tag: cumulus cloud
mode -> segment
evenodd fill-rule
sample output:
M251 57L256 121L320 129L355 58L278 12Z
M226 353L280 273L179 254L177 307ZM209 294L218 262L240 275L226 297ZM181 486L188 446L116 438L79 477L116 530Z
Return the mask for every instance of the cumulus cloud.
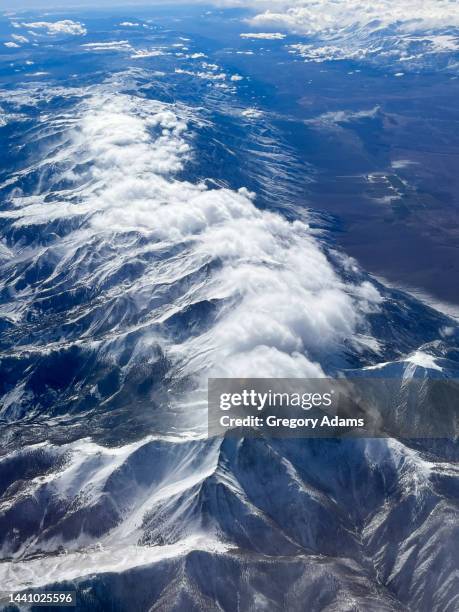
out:
M341 31L351 26L366 27L376 30L395 24L402 25L405 30L412 31L421 28L433 28L449 26L459 26L459 7L455 0L401 0L397 2L390 0L274 0L268 4L270 8L258 13L248 21L253 24L259 26L281 27L291 31L304 34L329 33ZM258 3L249 1L245 4L256 7Z
M388 64L395 61L420 62L428 55L455 51L459 46L459 34L450 31L459 27L459 4L454 0L401 0L397 3L390 0L377 0L373 2L357 0L275 0L246 21L258 28L279 29L308 37L308 42L291 48L307 61L322 61L350 59L362 60L381 59ZM246 4L259 9L260 5L249 0Z
M173 107L155 108L148 114L148 106L129 96L113 100L94 100L91 112L84 116L78 138L85 143L85 152L96 161L94 171L104 180L105 188L87 204L95 211L92 222L93 231L129 231L134 229L149 232L150 240L193 244L185 267L213 261L222 262L205 284L195 286L192 301L223 300L232 307L223 310L218 323L209 331L182 344L179 350L188 356L190 375L209 370L230 376L254 374L272 376L313 376L322 374L322 368L313 357L338 348L345 338L352 338L360 317L356 304L362 303L362 293L341 282L305 224L298 222L290 223L280 216L256 209L252 195L247 190L207 189L203 186L173 179L169 175L180 169L192 152L184 137L188 125L175 114ZM378 300L378 293L366 291L364 302ZM152 141L150 129L160 127L159 135ZM173 354L177 347L170 347Z
M23 23L22 25L32 30L41 30L52 36L61 34L74 35L84 35L88 32L82 23L69 20L60 20L62 21L50 22L43 21L37 22Z
M14 42L10 41L4 43L4 46L10 48L19 48L20 46L20 45Z

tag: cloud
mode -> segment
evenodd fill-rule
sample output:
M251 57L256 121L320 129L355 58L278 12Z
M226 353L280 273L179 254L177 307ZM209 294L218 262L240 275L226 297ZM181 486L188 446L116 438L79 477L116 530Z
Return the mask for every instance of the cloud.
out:
M227 75L223 72L215 72L210 70L206 71L193 71L177 68L173 71L177 74L181 74L195 77L201 79L212 81L224 81Z
M115 41L95 42L82 44L81 46L88 51L99 52L129 52L131 59L140 59L165 55L165 52L161 49L156 48L146 49L136 49L126 40L121 40L119 41Z
M431 47L431 51L435 53L445 53L454 52L459 50L459 36L455 36L446 34L442 35L432 35L421 38L410 37L414 41L426 42Z
M292 48L307 61L320 62L334 60L376 60L391 64L398 61L419 64L431 55L448 53L459 49L459 33L451 31L459 27L459 4L454 0L401 0L397 3L390 0L363 1L359 0L273 0L266 9L260 11L258 2L247 2L246 5L259 10L255 15L246 20L257 28L279 29L307 37L307 41Z
M4 43L4 46L10 48L20 48L20 45L14 42L10 41Z
M285 34L276 32L258 32L256 33L241 33L240 36L241 38L252 39L275 40L283 40L286 36Z
M368 28L374 31L396 24L407 31L414 31L418 29L459 26L459 6L454 0L400 0L396 2L389 0L286 0L273 0L267 9L248 19L251 24L259 26L281 27L294 32L303 34L334 33L342 31L350 27ZM258 3L250 1L244 4L255 8Z
M126 21L119 23L119 26L126 27L137 27L141 24L138 23Z
M30 40L26 37L21 35L13 34L12 33L11 38L14 40L19 43L28 43L29 41Z
M53 36L61 34L74 35L84 35L88 32L82 23L69 20L61 20L63 21L49 22L41 21L39 22L23 23L22 26L33 30L45 30L47 34Z
M372 107L374 108L358 111L341 110L324 113L316 117L304 121L305 124L323 128L334 128L340 125L364 119L373 119L378 117L380 110L379 106Z
M120 41L96 42L91 43L87 43L80 45L84 48L90 51L134 51L128 40L122 40Z
M132 59L139 59L151 57L155 57L159 56L164 55L164 51L163 51L159 49L139 49L134 52L131 56Z

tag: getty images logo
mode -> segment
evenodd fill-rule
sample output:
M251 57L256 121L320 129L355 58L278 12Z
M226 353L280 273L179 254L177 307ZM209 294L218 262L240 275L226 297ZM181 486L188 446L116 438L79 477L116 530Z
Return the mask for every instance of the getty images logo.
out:
M300 393L274 392L270 390L266 392L258 392L253 389L249 390L246 389L238 393L220 393L220 410L227 411L234 407L240 407L256 409L261 412L267 407L296 407L305 410L321 407L331 407L334 391L322 393Z

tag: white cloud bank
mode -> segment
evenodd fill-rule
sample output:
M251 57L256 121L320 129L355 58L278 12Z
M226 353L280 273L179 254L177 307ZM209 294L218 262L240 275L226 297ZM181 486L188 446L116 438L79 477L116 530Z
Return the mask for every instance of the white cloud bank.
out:
M257 14L249 20L251 24L262 27L280 27L296 33L309 34L340 32L351 26L366 27L376 30L396 24L409 31L455 26L459 26L459 3L455 0L400 0L396 2L389 0L273 0L267 9ZM258 1L243 3L253 7L260 6Z
M261 30L285 31L307 37L308 41L290 48L307 61L314 62L349 59L363 60L375 57L389 63L400 61L419 63L428 56L440 54L446 55L459 49L459 2L455 0L377 0L277 0L267 3L247 0L243 5L255 9L256 13L246 20L250 25Z
M40 30L51 36L62 34L73 35L84 35L88 32L84 25L84 24L70 20L60 20L62 21L51 22L41 21L37 22L23 23L22 26L33 30Z

